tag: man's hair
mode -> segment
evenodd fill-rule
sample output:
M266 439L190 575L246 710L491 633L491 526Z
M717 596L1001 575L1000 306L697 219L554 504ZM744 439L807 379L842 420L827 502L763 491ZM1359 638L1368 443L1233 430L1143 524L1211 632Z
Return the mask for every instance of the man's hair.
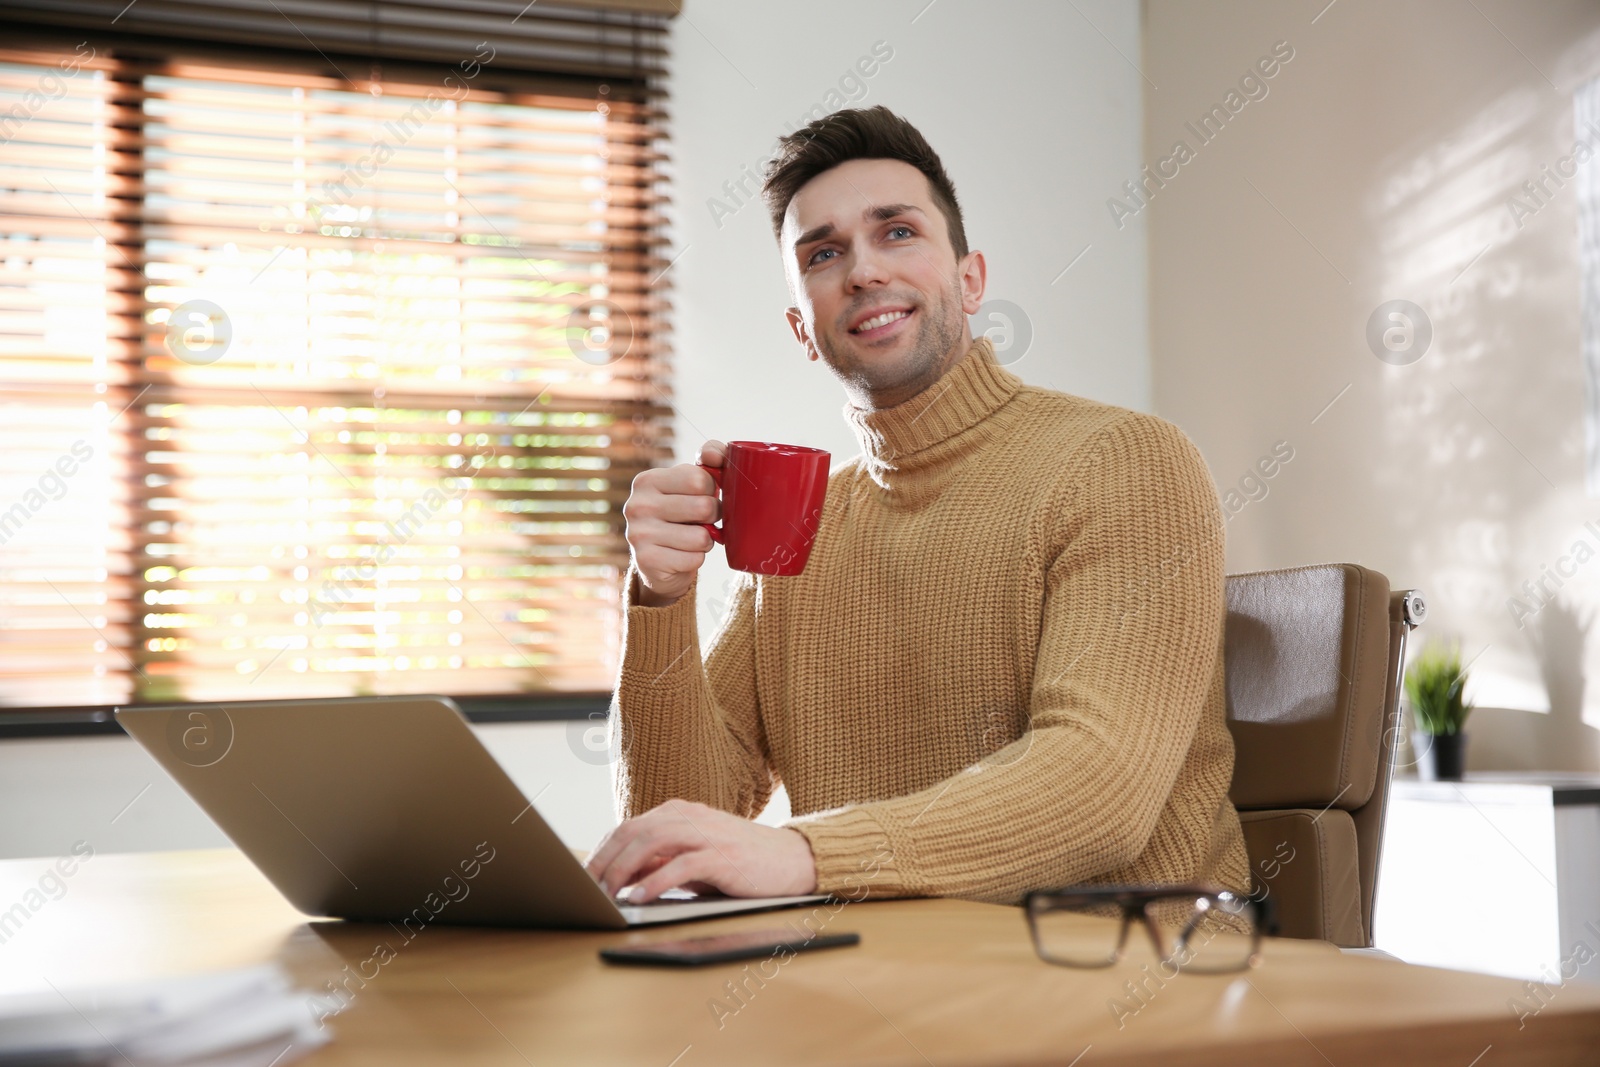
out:
M962 217L955 190L937 154L914 126L882 105L864 109L844 109L825 116L780 139L779 148L766 165L762 195L768 207L775 235L781 234L783 218L795 194L815 176L853 159L890 159L905 162L921 171L930 185L933 199L946 221L950 242L958 260L968 252Z

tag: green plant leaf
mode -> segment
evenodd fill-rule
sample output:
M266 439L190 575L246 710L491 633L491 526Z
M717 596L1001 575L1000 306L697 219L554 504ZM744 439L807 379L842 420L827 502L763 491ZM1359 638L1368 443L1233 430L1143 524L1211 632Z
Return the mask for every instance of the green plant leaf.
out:
M1460 733L1472 708L1463 697L1468 677L1462 666L1458 644L1448 648L1431 641L1419 653L1405 675L1404 688L1418 726L1424 732L1435 735Z

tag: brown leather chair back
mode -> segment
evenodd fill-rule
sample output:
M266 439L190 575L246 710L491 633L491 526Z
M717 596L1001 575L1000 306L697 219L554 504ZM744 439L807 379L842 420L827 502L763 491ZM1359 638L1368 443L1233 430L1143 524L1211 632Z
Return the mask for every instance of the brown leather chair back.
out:
M1228 576L1226 584L1228 610L1225 647L1229 724L1235 743L1235 767L1230 796L1240 813L1257 892L1273 896L1281 933L1355 947L1371 946L1374 895L1385 808L1399 728L1399 693L1406 635L1426 614L1421 597L1415 590L1391 593L1386 576L1355 564L1328 564Z

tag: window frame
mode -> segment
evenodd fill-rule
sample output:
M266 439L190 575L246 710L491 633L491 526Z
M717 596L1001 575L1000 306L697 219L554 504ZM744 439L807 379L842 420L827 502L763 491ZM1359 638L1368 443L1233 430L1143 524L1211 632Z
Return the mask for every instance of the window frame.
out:
M9 50L70 53L85 38L98 48L189 60L231 62L267 70L340 77L339 68L365 70L375 62L381 62L386 80L433 81L451 68L444 64L406 58L385 58L341 52L304 52L272 47L248 48L226 43L119 33L76 32L0 18L0 38ZM451 697L472 723L585 721L607 713L612 701L612 690L554 690L487 694L437 694ZM124 734L112 715L114 708L156 701L126 704L22 705L0 706L0 740ZM527 71L504 66L485 67L476 85L494 92L589 96L600 76ZM623 88L648 104L664 94L646 77ZM662 439L671 444L670 376L663 396ZM661 324L670 335L670 306L662 312ZM188 702L200 706L229 703L222 700ZM619 78L605 77L610 86L619 86ZM670 175L660 172L658 181L665 185ZM660 265L668 265L667 256L660 256ZM615 513L620 528L620 507Z

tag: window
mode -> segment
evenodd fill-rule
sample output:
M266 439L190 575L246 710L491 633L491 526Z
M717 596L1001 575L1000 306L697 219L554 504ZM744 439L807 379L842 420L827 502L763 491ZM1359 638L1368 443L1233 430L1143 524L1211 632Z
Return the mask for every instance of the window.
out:
M517 86L488 40L448 64L410 64L402 74L370 59L313 64L197 50L88 42L0 54L0 704L30 707L403 692L482 694L609 689L615 673L624 546L620 508L635 473L671 455L658 105L651 92L598 76Z

